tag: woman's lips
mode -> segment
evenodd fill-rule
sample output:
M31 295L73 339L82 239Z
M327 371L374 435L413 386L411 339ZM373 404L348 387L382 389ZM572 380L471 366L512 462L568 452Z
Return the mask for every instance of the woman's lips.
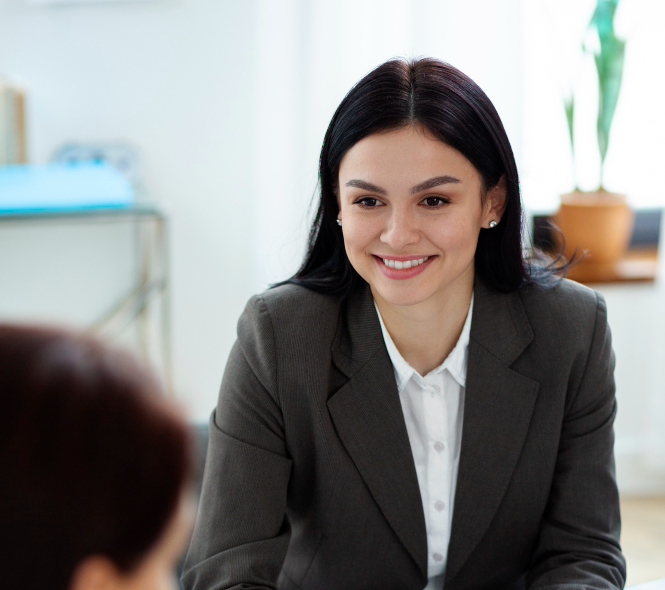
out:
M401 259L385 258L381 257L385 265L386 266L400 270L405 269L411 268L419 265L425 262L430 256L425 256L418 258Z
M378 265L380 270L386 277L397 280L402 280L411 278L416 276L425 270L434 259L434 256L426 256L382 257L375 255L373 257Z

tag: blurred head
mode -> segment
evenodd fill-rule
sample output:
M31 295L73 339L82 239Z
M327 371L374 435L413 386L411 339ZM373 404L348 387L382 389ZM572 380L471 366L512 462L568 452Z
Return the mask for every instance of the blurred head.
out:
M433 59L422 59L414 61L392 60L379 66L354 86L340 104L331 121L324 139L320 159L320 202L311 232L308 253L294 280L316 290L345 294L361 281L346 253L343 233L336 223L340 210L340 166L351 149L367 138L410 127L418 130L422 136L440 142L460 156L472 166L479 178L478 205L484 204L486 197L499 186L504 195L497 227L491 229L481 226L472 238L477 244L473 254L475 270L492 286L500 290L512 290L529 281L529 272L522 253L522 214L516 165L509 141L496 110L484 92L470 79L454 67Z
M190 444L187 426L182 417L166 402L159 381L127 353L106 346L91 338L55 329L0 325L0 471L3 481L0 491L0 516L2 535L10 544L3 557L3 582L12 588L46 588L56 590L74 590L111 588L143 590L173 588L172 573L186 538L190 519L184 498L190 471Z

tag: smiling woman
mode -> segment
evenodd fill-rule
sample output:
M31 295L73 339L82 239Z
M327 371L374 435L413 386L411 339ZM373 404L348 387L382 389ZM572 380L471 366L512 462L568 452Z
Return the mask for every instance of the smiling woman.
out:
M494 588L622 588L626 566L618 542L620 524L613 455L614 363L604 301L599 294L564 279L553 279L551 265L525 257L522 244L522 212L514 157L500 119L483 90L455 68L432 59L385 62L360 81L341 102L326 133L320 157L320 201L304 263L294 277L249 301L238 325L238 339L226 366L217 408L210 420L210 441L201 502L183 579L186 589L256 588L433 589Z

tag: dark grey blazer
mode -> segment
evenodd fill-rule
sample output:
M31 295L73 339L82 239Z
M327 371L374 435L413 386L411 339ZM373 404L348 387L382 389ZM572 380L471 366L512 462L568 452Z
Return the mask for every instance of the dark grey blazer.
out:
M418 483L393 371L368 287L344 303L293 285L280 287L251 299L238 323L238 339L228 360L217 407L210 421L210 440L200 507L182 581L186 589L205 590L236 588L417 590L426 586L427 560L426 531ZM496 293L477 279L469 349L462 445L445 582L445 589L623 588L626 567L619 545L619 505L614 473L612 426L616 409L613 374L614 363L604 301L596 292L566 280L551 288L528 287L509 294Z

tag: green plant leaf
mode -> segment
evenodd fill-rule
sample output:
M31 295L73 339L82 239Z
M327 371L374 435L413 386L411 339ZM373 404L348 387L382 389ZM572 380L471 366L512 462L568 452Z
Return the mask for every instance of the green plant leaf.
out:
M574 151L574 130L573 126L574 118L574 97L571 92L571 94L564 98L564 106L568 128L570 142L571 148L571 154L574 160L575 149Z
M618 100L622 79L625 50L625 41L618 39L614 33L613 20L619 0L598 0L597 5L589 26L597 29L600 46L599 51L593 54L598 75L599 89L599 103L597 123L597 134L601 163L601 187L604 163L607 152L611 125Z
M608 147L610 130L611 125L618 100L622 79L625 49L625 42L615 38L610 41L606 41L606 47L612 46L594 57L595 58L599 79L599 106L597 124L598 143L601 157L601 163L604 163Z

